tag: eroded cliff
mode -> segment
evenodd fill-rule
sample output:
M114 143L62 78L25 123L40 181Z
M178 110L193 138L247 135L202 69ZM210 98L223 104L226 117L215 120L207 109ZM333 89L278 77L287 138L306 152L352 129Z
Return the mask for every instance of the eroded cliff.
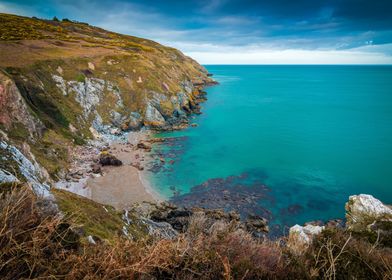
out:
M163 46L153 41L115 33L83 23L68 21L54 21L29 18L6 14L0 14L0 125L2 141L15 146L33 162L38 162L55 179L61 177L68 164L69 147L82 144L87 140L107 135L114 135L127 130L135 130L145 127L155 129L176 129L188 125L188 115L201 112L199 104L206 98L202 88L214 82L202 66L176 49ZM16 173L5 164L1 167L4 172Z

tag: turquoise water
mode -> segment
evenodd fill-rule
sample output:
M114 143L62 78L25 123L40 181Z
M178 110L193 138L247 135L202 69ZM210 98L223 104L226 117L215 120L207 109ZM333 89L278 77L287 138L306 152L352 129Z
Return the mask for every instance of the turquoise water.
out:
M325 220L344 216L344 204L350 194L367 193L372 194L386 203L392 203L392 67L388 66L206 66L220 84L207 89L209 100L202 104L202 115L195 117L193 121L199 125L182 131L163 133L160 137L181 137L175 147L161 146L155 149L161 152L177 150L176 156L166 155L176 160L165 170L151 175L157 192L167 197L173 196L173 186L182 194L189 193L192 187L213 178L223 178L244 173L258 179L270 189L270 199L258 202L272 211L272 223L288 225L319 219ZM294 205L297 210L290 214L285 209Z

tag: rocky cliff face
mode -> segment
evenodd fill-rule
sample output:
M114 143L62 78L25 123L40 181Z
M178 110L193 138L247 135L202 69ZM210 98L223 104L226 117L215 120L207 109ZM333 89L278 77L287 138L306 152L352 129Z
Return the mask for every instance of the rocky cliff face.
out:
M179 51L148 40L114 33L82 23L50 21L4 14L0 14L1 43L0 48L0 118L1 140L31 158L45 168L53 179L57 179L67 167L69 148L76 144L83 144L87 140L128 130L135 130L145 127L153 129L177 129L187 125L189 114L200 112L199 103L206 99L202 88L214 82L203 67ZM29 147L29 156L25 152L24 147ZM5 170L2 165L3 172L12 173L12 170Z

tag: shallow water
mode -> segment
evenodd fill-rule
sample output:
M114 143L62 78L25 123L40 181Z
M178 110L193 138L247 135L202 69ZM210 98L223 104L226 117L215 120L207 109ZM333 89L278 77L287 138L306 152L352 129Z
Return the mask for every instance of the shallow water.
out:
M202 105L202 114L193 120L199 127L157 135L168 137L181 137L166 144L156 147L155 151L164 155L166 163L162 170L150 176L157 191L167 197L173 196L173 190L185 194L190 192L192 187L214 178L225 178L229 176L239 176L234 182L244 186L266 186L265 196L254 198L257 203L271 212L270 223L287 226L312 220L325 220L344 216L344 204L350 194L369 193L388 203L392 202L392 67L388 66L206 66L220 85L208 88L208 101ZM233 202L229 199L224 208L229 208ZM226 181L222 179L221 184L226 185ZM208 185L205 189L208 196Z

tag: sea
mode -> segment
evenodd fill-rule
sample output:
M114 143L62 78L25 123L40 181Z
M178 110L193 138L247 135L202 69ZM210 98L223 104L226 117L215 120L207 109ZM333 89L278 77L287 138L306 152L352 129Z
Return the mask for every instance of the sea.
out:
M290 226L316 220L344 219L345 205L350 195L366 193L372 195L385 203L392 203L392 66L263 65L206 65L207 69L220 84L206 88L208 100L202 104L201 115L192 116L193 126L181 131L158 133L155 137L166 137L168 141L154 147L154 152L163 164L150 172L149 176L155 191L164 197L186 206L220 207L226 210L239 210L242 216L257 214L266 218L275 232L284 234Z

